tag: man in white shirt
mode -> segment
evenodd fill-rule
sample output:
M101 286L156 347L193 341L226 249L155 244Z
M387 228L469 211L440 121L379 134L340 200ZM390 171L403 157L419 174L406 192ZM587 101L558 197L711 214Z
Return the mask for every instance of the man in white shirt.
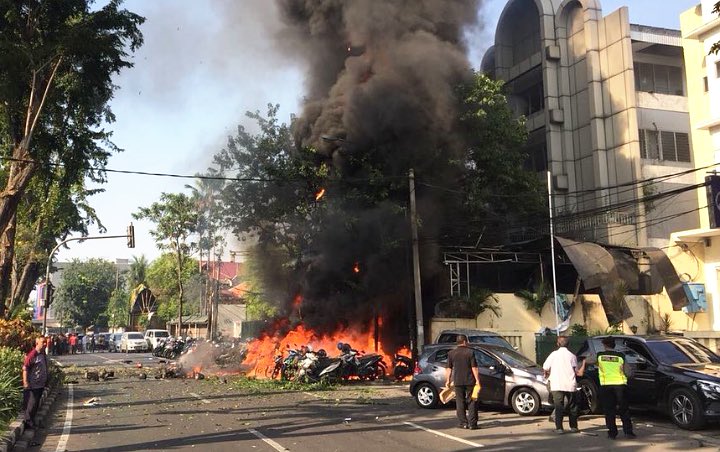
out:
M569 413L569 421L570 431L574 433L578 432L578 411L574 396L577 385L575 375L582 375L584 368L584 364L578 369L577 359L574 354L567 349L568 338L560 335L557 340L558 349L551 353L543 364L544 374L548 378L555 408L555 433L564 434L562 422L565 413Z

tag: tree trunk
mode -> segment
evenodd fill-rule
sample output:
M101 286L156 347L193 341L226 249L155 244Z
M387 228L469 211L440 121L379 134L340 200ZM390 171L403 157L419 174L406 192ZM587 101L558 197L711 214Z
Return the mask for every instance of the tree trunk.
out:
M35 284L43 269L40 263L31 261L25 264L19 277L14 279L12 292L8 309L11 313L17 305L24 303L27 301L35 285Z
M36 171L37 165L32 159L32 157L25 146L24 142L22 142L14 147L12 158L14 159L10 165L7 181L4 188L0 193L0 231L5 231L10 224L16 212L22 196Z
M13 266L15 237L16 229L16 215L13 215L0 238L0 317L4 317L9 311L7 308L9 303L8 299L11 293L11 278Z

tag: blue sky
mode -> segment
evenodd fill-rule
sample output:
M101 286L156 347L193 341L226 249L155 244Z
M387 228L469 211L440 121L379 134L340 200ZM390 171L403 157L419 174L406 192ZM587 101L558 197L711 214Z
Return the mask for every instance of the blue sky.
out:
M279 26L272 0L216 0L200 2L193 0L126 0L125 7L147 18L143 28L146 44L134 55L135 67L122 73L115 80L120 88L111 104L118 120L108 128L114 132L114 142L125 151L110 158L108 168L191 175L207 169L215 152L222 148L239 124L252 127L244 118L245 111L264 110L267 103L280 103L282 119L288 121L292 113L298 112L303 94L303 62L276 50L275 41ZM133 212L156 201L162 192L179 192L195 181L189 180L109 173L105 192L90 199L110 235L124 234ZM152 260L160 253L148 232L152 224L135 221L136 249L128 249L123 239L94 240L81 243L74 242L57 254L60 260L97 257L112 260L144 254ZM679 14L700 2L698 0L602 0L603 15L607 14L622 6L629 6L631 22L669 28L679 28ZM486 0L481 11L482 29L473 34L470 49L471 60L476 63L493 40L497 20L506 0ZM233 249L238 246L231 241L228 248ZM90 235L99 235L94 229Z

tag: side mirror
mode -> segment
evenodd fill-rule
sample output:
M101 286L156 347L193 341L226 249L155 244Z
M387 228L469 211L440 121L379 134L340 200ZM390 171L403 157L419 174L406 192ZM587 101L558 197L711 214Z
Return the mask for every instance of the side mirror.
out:
M641 357L638 357L636 361L638 368L643 369L647 368L648 364L648 362L645 358Z

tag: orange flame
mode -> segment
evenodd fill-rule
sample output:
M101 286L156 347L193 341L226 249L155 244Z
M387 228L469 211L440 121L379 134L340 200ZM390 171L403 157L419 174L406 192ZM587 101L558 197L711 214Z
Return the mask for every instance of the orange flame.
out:
M325 195L326 191L324 188L322 188L317 192L315 194L315 200L318 201Z
M353 272L357 274L360 273L360 267L359 262L355 262L353 268Z
M387 368L387 375L392 377L392 370L393 354L385 350L382 341L378 341L378 350L375 352L375 339L374 328L362 328L358 326L343 328L331 334L319 334L301 324L290 331L283 337L278 334L263 336L248 343L247 354L244 362L250 369L246 375L261 378L270 378L275 365L274 360L275 356L286 354L287 349L298 349L303 345L311 345L314 351L324 349L329 356L336 356L340 354L337 348L339 342L348 343L361 353L377 353L381 355Z
M293 302L293 308L297 309L298 308L299 308L302 303L303 299L302 295L298 294L294 297Z

